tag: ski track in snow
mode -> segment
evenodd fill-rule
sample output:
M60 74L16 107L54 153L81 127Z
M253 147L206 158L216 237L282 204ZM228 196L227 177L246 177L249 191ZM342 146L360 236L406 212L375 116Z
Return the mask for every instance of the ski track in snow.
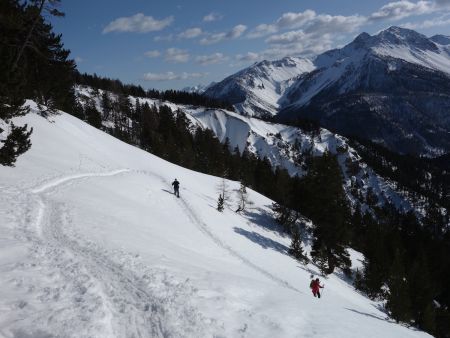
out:
M255 270L284 288L287 288L299 293L304 293L299 290L291 285L286 281L279 278L257 265L253 263L249 260L240 254L217 237L211 231L194 210L194 209L184 198L179 198L178 201L185 213L189 218L197 227L200 231L212 240L215 244L223 249L249 267ZM136 171L139 173L143 173L149 176L157 177L159 179L166 185L171 188L168 182L162 177L146 171Z
M49 310L42 313L32 312L17 321L24 323L14 331L14 336L29 337L21 326L33 326L31 336L46 334L38 328L50 323L56 324L57 331L47 336L82 337L183 337L205 336L206 326L213 330L214 322L204 317L188 303L194 292L188 281L178 282L169 276L162 270L152 269L139 262L135 256L124 252L111 252L102 248L97 244L82 237L74 231L69 207L65 204L51 199L51 195L77 182L91 178L113 176L129 172L129 168L107 172L72 175L42 183L25 193L28 204L27 219L34 218L31 230L22 223L22 229L26 238L31 244L31 254L36 262L27 268L38 268L40 272L46 274L47 283L40 289L32 281L22 282L29 290L37 292L39 301L49 304ZM30 209L30 205L37 206Z

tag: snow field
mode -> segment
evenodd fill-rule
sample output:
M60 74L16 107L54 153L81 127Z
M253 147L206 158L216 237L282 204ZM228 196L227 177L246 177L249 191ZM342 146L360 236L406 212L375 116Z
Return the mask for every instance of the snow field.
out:
M115 139L64 113L53 117L51 123L35 113L16 119L16 124L27 123L34 128L31 150L19 158L16 168L0 168L0 336L7 337L378 337L421 337L427 335L385 320L386 315L377 308L381 305L371 301L355 291L338 273L326 278L323 299L313 298L308 288L310 275L319 273L314 265L303 266L285 254L291 240L279 232L269 216L271 200L249 189L249 198L254 204L242 216L227 208L222 214L215 210L220 179L181 168ZM176 177L181 183L180 200L173 196L170 182ZM238 188L238 182L229 182L230 190Z

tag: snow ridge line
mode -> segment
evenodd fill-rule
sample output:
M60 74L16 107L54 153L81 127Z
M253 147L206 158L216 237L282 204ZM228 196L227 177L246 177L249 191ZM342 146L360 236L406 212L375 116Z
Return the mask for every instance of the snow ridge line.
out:
M49 189L56 187L64 183L74 180L89 177L105 177L118 175L118 174L131 171L129 169L118 169L120 170L109 171L111 172L88 173L79 174L62 177L58 179L45 183L30 190L34 194L36 194L44 192Z
M209 228L193 210L193 209L184 199L180 198L178 203L182 205L183 209L187 215L193 222L201 232L211 239L214 243L242 262L246 265L265 276L269 279L275 282L281 286L292 290L299 293L304 293L299 290L291 285L286 281L275 276L269 272L255 264L240 254L213 234ZM142 173L159 178L164 184L169 185L165 179L162 176L147 172L148 171L136 171Z

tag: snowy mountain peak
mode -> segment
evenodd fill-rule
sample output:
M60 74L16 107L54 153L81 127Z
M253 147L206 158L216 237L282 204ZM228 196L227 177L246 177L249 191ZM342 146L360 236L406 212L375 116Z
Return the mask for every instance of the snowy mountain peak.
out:
M222 81L213 85L205 91L205 95L228 100L230 103L235 104L238 111L245 115L252 116L257 116L274 115L280 107L281 100L285 91L298 76L304 73L312 71L315 67L312 61L308 59L296 57L286 57L282 59L273 61L263 60L228 77Z
M427 50L436 51L438 50L437 46L424 35L417 32L413 30L393 26L379 33L378 35L374 36L374 45L379 44L388 44L398 46L407 46L411 48L422 50Z

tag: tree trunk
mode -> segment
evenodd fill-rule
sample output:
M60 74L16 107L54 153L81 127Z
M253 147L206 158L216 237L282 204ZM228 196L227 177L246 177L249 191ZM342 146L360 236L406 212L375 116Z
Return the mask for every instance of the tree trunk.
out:
M19 62L26 47L31 37L37 23L41 15L46 0L41 0L41 2L39 6L37 15L36 16L24 42L21 47L12 67L12 72L14 72L17 67Z

